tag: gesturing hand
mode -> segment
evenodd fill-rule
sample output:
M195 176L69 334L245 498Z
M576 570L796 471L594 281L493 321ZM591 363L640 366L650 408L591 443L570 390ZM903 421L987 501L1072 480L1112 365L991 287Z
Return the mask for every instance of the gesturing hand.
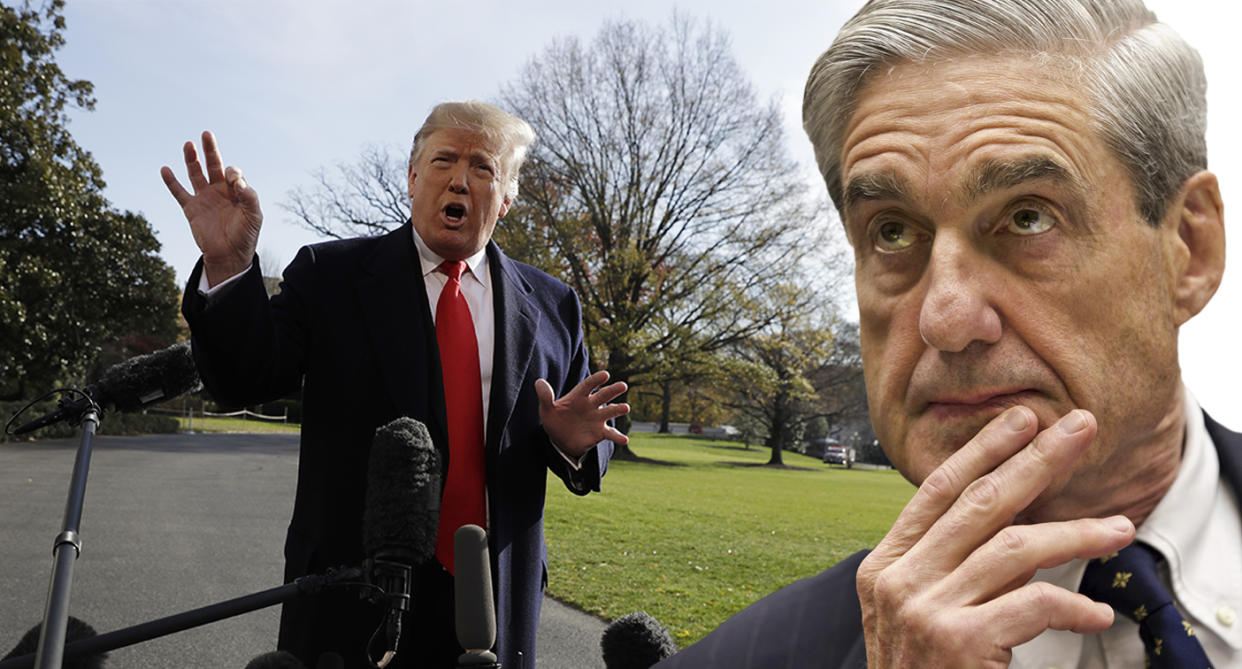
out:
M620 382L601 387L609 378L607 371L599 371L586 378L560 399L554 399L553 390L545 379L537 379L535 389L540 401L540 417L546 432L554 443L567 455L576 458L580 457L596 444L605 438L621 444L627 443L627 437L606 422L629 412L629 404L606 404L626 391L626 383Z
M1097 429L1093 415L1083 410L1072 411L1038 435L1035 414L1025 407L1013 407L995 419L928 476L879 546L862 562L857 577L869 667L1007 667L1012 648L1052 629L1094 634L1111 626L1114 611L1107 605L1047 583L1029 581L1036 570L1116 551L1132 542L1135 527L1123 516L1021 525L1011 523L1058 474L1073 466L1094 438Z
M203 255L204 271L209 285L213 286L249 268L255 252L262 220L262 215L257 194L244 180L241 170L232 166L224 169L217 142L211 131L203 131L202 138L206 172L201 168L193 141L184 144L184 155L190 184L194 191L192 196L179 182L170 167L161 167L161 177L182 210L190 224L195 241Z

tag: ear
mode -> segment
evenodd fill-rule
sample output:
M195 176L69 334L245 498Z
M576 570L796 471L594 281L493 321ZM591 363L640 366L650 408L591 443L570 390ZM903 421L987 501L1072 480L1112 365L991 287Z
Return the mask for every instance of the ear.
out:
M510 196L506 195L502 201L501 205L498 212L498 218L502 218L506 215L510 208L511 204L511 200Z
M412 200L415 180L416 179L415 166L412 161L408 168L407 176L408 180L407 187L407 194Z
M1189 178L1184 184L1175 208L1170 213L1166 225L1176 225L1177 234L1174 243L1174 316L1179 326L1201 311L1215 293L1221 281L1225 264L1225 235L1222 200L1216 175L1202 170Z

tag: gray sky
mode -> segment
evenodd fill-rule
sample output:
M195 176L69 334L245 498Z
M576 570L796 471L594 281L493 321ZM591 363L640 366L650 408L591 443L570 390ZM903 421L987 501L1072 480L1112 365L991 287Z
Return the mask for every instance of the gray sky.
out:
M606 19L628 18L663 24L675 8L692 17L709 19L731 36L736 57L762 98L775 97L784 111L790 152L813 179L811 150L800 129L800 94L809 67L862 0L740 2L701 0L675 3L630 0L619 9L580 0L436 2L401 0L218 0L208 3L183 0L71 0L66 10L67 44L57 58L68 76L93 81L97 103L94 113L73 114L72 133L102 166L108 197L116 207L144 213L163 245L162 255L184 281L198 255L184 218L159 178L158 168L167 163L183 176L180 146L209 128L218 135L226 163L240 166L263 200L266 215L259 251L283 266L301 245L317 241L277 205L291 188L309 185L311 170L356 158L365 144L408 145L415 129L434 103L449 99L490 99L555 37L574 36L590 41ZM1147 4L1202 52L1209 79L1209 151L1211 168L1219 175L1228 212L1242 202L1242 133L1236 120L1242 110L1242 85L1236 71L1235 28L1242 20L1241 5L1210 0L1150 0ZM1182 328L1182 368L1189 387L1209 411L1235 429L1242 428L1242 403L1237 402L1234 375L1242 370L1242 251L1233 243L1223 287L1204 312Z

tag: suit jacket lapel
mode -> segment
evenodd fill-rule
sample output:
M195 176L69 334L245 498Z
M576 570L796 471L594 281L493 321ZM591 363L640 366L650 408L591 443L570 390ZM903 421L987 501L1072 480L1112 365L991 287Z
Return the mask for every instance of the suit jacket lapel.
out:
M437 347L422 274L412 236L411 223L407 224L385 236L364 264L369 276L360 281L357 290L375 360L381 365L386 388L400 414L424 420L436 444L447 444L442 393L439 388L441 374Z
M528 296L531 289L493 241L488 243L487 250L493 283L496 334L486 444L488 453L496 453L515 406L518 396L534 380L525 378L535 346L538 317L537 309L531 303Z
M1229 430L1212 419L1208 414L1204 412L1205 423L1209 434L1216 448L1219 457L1221 473L1237 495L1242 496L1242 435Z

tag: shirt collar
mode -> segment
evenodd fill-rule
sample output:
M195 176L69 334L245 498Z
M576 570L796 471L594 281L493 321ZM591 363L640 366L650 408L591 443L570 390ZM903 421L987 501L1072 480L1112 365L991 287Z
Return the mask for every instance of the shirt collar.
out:
M1219 614L1222 607L1236 611L1242 603L1242 570L1237 568L1236 556L1242 553L1242 519L1227 483L1221 478L1218 454L1207 432L1201 409L1189 390L1185 390L1186 420L1184 447L1178 474L1171 487L1136 533L1136 538L1158 549L1166 559L1170 584L1182 610L1194 619L1196 625L1207 627L1234 648L1242 648L1242 624L1224 625Z
M419 253L420 265L424 279L436 271L445 259L432 251L422 239L415 226L411 225L413 239ZM487 285L488 280L486 246L475 254L465 259L469 272L480 284Z

